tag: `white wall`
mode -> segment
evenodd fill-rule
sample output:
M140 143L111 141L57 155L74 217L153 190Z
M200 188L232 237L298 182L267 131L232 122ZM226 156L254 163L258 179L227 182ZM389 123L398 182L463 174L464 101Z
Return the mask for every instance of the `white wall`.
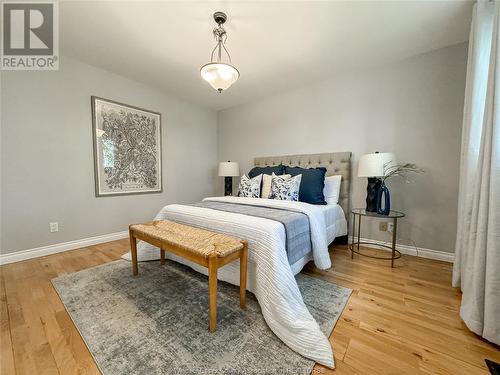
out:
M125 230L130 223L152 219L161 206L171 203L193 202L214 193L217 158L217 113L179 100L139 83L63 56L60 62L60 70L51 72L2 71L1 93L2 107L1 119L2 123L1 153L2 159L2 235L1 252L5 253ZM90 98L91 94L159 112L162 116L162 136L163 194L154 194L95 198L94 184ZM49 222L59 221L59 233L49 233Z
M223 111L218 113L219 160L239 161L243 172L251 169L253 157L262 156L343 151L353 151L352 207L364 207L366 179L357 177L357 162L361 154L377 151L395 152L400 161L415 162L426 171L424 175L414 177L414 183L407 185L398 180L389 183L394 208L405 212L408 216L402 220L398 236L402 244L410 244L413 240L419 247L450 252L454 250L456 227L461 128L465 83L466 61L466 44L460 44L415 57L387 66L337 75L323 82ZM386 233L378 232L378 227L372 222L362 236L382 240L390 238Z

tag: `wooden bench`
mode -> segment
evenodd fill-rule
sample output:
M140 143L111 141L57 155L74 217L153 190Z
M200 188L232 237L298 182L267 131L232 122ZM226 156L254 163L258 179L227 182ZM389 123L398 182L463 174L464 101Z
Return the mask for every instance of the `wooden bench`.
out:
M166 220L138 224L129 225L129 233L132 259L133 275L138 275L137 247L137 239L147 242L160 249L160 264L165 264L165 251L169 251L174 254L208 268L209 298L209 331L215 331L217 318L217 272L219 268L235 260L240 258L240 307L245 309L245 302L247 271L247 262L248 248L247 241L238 239L227 235L189 226Z

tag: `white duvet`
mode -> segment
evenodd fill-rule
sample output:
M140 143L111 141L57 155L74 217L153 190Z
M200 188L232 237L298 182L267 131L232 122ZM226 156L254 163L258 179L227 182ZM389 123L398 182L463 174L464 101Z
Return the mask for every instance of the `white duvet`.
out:
M247 289L256 295L266 322L273 332L288 346L300 354L330 368L334 367L333 351L327 337L321 331L319 326L309 312L304 303L287 258L285 246L286 237L284 227L281 223L268 219L192 206L174 204L163 207L154 220L170 220L232 235L247 240L249 245ZM306 214L309 218L314 261L317 268L324 269L331 267L326 234L326 225L324 215L319 208L306 203L253 198L227 197L205 198L206 200L237 203L289 209ZM138 243L138 257L139 261L159 259L159 252L157 248L143 242ZM239 267L238 261L219 269L218 279L238 285L240 281L231 267ZM167 252L167 257L190 266L198 271L206 274L206 269ZM130 259L130 254L125 254L124 259Z

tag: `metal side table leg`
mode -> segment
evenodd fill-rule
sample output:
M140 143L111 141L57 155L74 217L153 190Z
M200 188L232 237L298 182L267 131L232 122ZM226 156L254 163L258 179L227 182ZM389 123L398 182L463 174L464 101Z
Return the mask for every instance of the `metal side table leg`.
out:
M353 259L354 253L355 236L356 222L356 214L353 213L353 222L352 235L352 239L351 243L349 247L351 251L351 259Z
M393 224L392 243L392 251L391 268L395 267L394 266L394 263L396 252L395 253L396 247L397 228L397 218L394 218L393 220L394 226Z
M360 244L360 240L361 224L361 219L362 215L357 215L359 216L358 223L358 228L357 245L357 250L359 253Z

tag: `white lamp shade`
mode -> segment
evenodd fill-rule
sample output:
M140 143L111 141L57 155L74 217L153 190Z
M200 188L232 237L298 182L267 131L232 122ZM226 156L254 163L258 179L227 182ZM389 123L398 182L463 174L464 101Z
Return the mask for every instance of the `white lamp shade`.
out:
M212 87L220 92L229 88L239 77L239 73L237 69L232 66L228 64L222 63L210 63L203 66L200 71L202 78L209 83Z
M239 164L236 162L231 162L227 161L229 162L220 162L219 164L218 175L226 177L239 176Z
M367 154L361 156L358 166L358 177L384 177L384 166L386 168L396 164L396 159L394 153L373 153Z

